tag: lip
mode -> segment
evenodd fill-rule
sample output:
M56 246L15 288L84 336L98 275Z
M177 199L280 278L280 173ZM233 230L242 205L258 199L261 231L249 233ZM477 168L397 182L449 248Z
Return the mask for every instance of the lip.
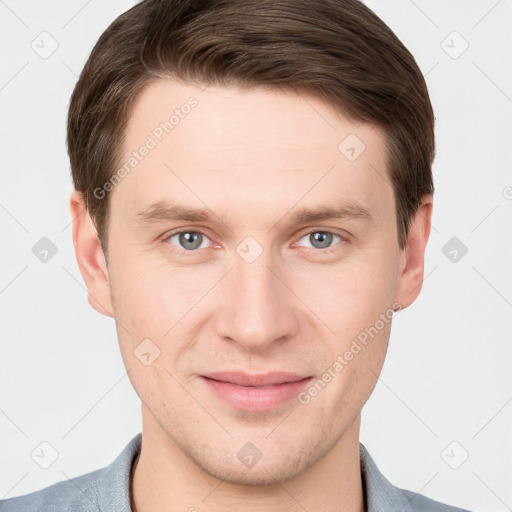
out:
M307 376L297 374L288 372L272 372L264 374L250 374L242 372L214 372L202 376L215 380L239 385L240 386L267 386L279 384L295 382L307 378Z
M226 402L238 409L253 411L262 411L269 410L288 401L296 396L311 380L311 376L305 377L297 374L285 372L275 372L264 374L249 374L238 372L220 372L199 376L210 390Z

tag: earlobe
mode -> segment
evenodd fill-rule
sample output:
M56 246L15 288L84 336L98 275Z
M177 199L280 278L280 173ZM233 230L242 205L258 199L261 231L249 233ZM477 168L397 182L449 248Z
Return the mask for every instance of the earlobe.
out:
M82 195L74 189L70 196L70 210L73 221L72 230L72 236L78 265L88 291L88 300L91 306L103 315L113 317L108 270L99 238L95 227L86 208Z
M424 260L426 245L430 234L433 200L431 195L428 195L423 198L419 208L411 220L408 239L405 247L402 252L402 263L399 278L396 299L401 305L402 309L408 307L418 296L422 288L424 276Z

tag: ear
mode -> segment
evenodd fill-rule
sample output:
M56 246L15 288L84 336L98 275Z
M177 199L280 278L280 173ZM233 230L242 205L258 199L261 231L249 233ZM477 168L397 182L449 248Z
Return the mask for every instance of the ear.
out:
M86 208L81 192L74 190L70 196L70 209L73 222L72 235L75 252L79 268L88 290L88 301L92 307L102 314L113 318L113 310L111 300L109 279L107 266L99 238L95 227Z
M433 200L432 195L427 195L422 198L420 206L410 222L408 240L401 254L401 264L397 292L395 300L400 304L402 309L408 307L418 296L422 288L424 276L424 258L426 245L430 234Z

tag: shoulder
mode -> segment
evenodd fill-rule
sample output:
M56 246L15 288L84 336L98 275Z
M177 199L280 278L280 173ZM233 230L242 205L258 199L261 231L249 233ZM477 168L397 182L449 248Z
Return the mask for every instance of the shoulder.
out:
M98 488L101 481L102 473L106 469L100 469L69 480L59 482L40 490L17 497L7 499L0 501L0 512L62 512L60 511L87 512L98 511L99 509L96 498L100 489Z
M427 497L421 494L394 486L380 471L364 445L360 442L360 452L361 474L365 496L366 508L367 512L379 512L383 510L399 510L402 512L470 512L468 510L445 504Z
M470 512L469 510L456 507L434 500L423 495L407 490L395 487L396 492L401 494L402 498L408 505L411 511L418 512Z
M141 442L141 432L131 439L131 440L113 462L108 466L77 477L59 482L38 491L12 498L0 500L0 512L131 512L130 501L130 481L132 464L140 450Z

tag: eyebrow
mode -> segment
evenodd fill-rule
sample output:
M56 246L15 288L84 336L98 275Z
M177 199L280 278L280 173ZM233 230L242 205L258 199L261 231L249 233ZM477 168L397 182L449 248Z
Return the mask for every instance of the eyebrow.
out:
M171 203L167 201L160 201L153 204L144 210L135 215L137 222L145 224L159 223L173 221L202 222L216 222L215 217L224 223L223 219L215 214L212 210L192 208L175 203ZM353 202L334 207L307 208L303 207L295 210L288 220L289 224L301 224L321 221L333 219L341 220L346 219L358 219L371 220L372 216L370 210L363 206Z

